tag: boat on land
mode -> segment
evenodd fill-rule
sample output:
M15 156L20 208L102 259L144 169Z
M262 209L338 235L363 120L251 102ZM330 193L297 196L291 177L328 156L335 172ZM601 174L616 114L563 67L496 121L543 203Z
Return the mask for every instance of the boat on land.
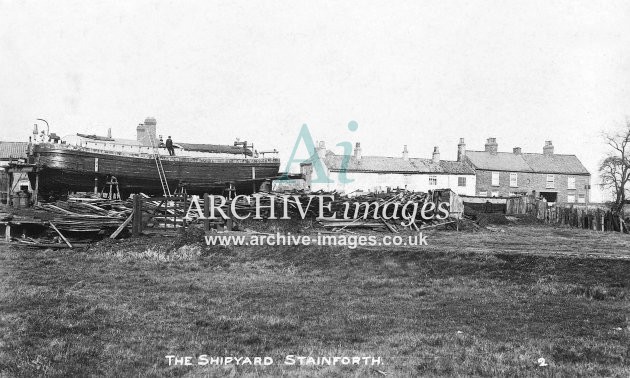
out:
M153 195L163 195L165 190L160 179L159 164L162 168L170 192L184 188L188 194L216 193L221 195L227 189L239 194L247 194L257 191L262 182L279 177L280 162L276 150L259 154L246 142L236 142L232 145L174 143L175 156L171 156L156 134L156 120L150 117L137 126L137 140L113 139L110 132L105 136L79 134L32 144L29 150L29 163L36 165L36 171L30 177L33 188L38 186L38 191L42 197L63 195L70 192L89 192L101 189L115 177L121 194L142 193ZM159 159L154 158L157 152Z

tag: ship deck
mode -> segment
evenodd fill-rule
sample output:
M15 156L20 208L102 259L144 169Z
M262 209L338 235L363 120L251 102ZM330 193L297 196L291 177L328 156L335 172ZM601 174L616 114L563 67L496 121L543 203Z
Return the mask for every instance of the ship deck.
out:
M116 150L100 149L74 145L45 143L37 145L38 152L69 151L86 152L91 154L127 157L154 160L152 148L148 147L146 151L140 150L136 152L131 149L127 151L123 150ZM240 158L217 156L218 154L207 153L207 156L194 156L178 155L172 156L160 153L160 159L165 161L182 162L219 163L230 163L241 164L245 163L249 164L254 163L258 163L262 164L269 163L279 163L279 158L273 158L245 157Z

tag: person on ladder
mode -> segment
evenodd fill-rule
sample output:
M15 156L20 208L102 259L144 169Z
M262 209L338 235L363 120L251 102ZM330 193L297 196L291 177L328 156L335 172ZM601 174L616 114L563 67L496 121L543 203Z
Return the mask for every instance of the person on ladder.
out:
M170 156L174 156L174 151L173 142L170 135L168 137L165 144Z

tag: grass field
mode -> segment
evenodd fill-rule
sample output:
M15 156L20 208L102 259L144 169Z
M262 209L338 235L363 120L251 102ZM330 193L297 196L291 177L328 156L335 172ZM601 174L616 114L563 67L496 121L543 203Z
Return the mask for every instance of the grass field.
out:
M323 247L208 247L171 238L105 241L84 252L0 248L0 376L102 376L444 376L459 375L488 376L630 376L630 258L630 237L622 235L533 225L503 228L504 232L433 232L429 237L429 247L396 249ZM198 356L272 356L277 363L270 366L169 366L165 355ZM285 355L318 356L379 356L383 362L380 366L283 366ZM537 366L537 359L545 357L548 367Z

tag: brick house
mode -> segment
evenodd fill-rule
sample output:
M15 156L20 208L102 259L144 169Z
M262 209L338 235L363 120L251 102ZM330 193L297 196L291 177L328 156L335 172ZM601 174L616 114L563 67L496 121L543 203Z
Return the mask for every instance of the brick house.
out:
M523 153L520 147L515 147L512 152L498 152L498 145L495 138L488 138L484 151L477 151L467 150L463 138L458 145L458 161L465 162L475 169L476 175L476 196L508 196L533 193L544 196L549 202L572 203L589 203L590 197L591 175L575 155L555 154L553 145L551 141L546 141L542 153Z
M384 191L397 188L424 192L437 189L450 189L458 194L467 195L475 195L475 171L467 164L462 162L441 160L439 151L436 146L430 158L411 158L405 145L401 157L371 156L363 156L358 142L351 156L339 155L325 148L325 144L321 141L312 157L300 164L300 169L308 187L313 191L323 190L350 193L356 191ZM314 165L315 155L322 164L323 171L333 182L325 183L313 182L317 175ZM343 171L350 182L345 184L339 179ZM344 161L348 163L344 168Z

